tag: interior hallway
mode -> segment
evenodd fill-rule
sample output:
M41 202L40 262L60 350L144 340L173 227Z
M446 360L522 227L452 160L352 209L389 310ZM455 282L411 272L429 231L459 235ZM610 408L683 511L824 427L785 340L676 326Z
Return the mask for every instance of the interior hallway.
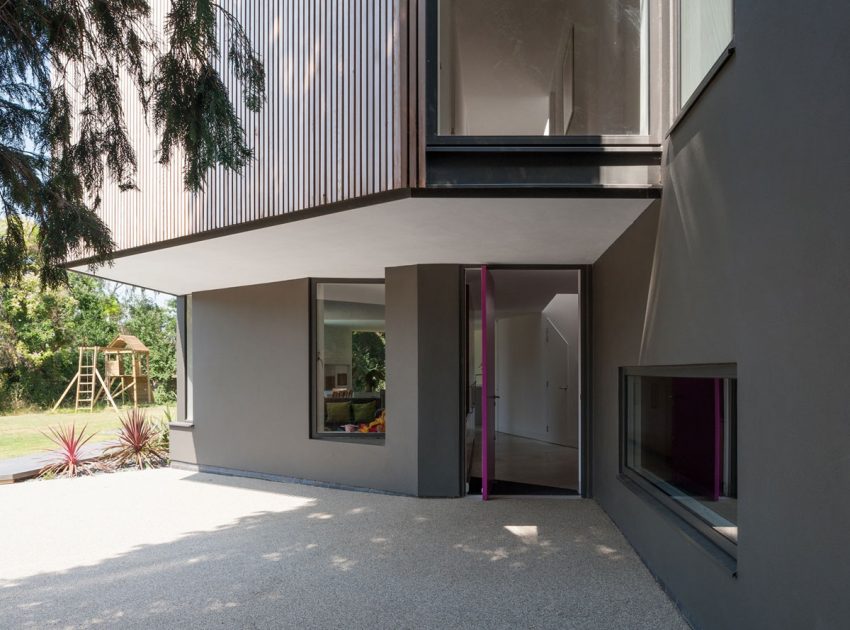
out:
M578 470L579 470L578 449L512 435L506 433L496 432L496 480L558 489L578 491L579 487ZM471 472L473 477L480 477L481 471L480 439L476 439Z

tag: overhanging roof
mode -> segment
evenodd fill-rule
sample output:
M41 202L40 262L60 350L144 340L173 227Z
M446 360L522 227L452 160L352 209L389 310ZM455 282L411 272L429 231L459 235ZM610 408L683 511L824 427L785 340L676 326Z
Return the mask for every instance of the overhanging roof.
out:
M305 214L300 220L295 212L285 222L257 227L247 226L219 234L205 234L118 253L112 266L98 269L96 276L178 295L207 290L309 277L340 278L382 278L386 267L429 263L547 265L593 263L653 201L652 193L633 198L623 195L586 197L488 196L402 195L388 196L385 202L322 213ZM82 261L68 265L71 270L86 272L87 266Z

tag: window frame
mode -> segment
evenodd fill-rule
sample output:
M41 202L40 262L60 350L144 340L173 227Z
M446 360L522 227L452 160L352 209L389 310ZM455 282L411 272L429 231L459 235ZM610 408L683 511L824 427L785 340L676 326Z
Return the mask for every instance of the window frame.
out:
M363 444L384 445L387 433L360 433L326 432L318 431L318 411L317 407L318 395L317 363L318 359L317 334L317 288L319 284L381 284L386 286L385 278L310 278L309 287L309 326L308 331L309 337L307 361L308 365L309 381L308 393L309 401L309 439Z
M715 530L703 519L657 487L654 483L627 464L628 441L627 388L627 377L634 376L717 378L730 379L735 382L735 446L733 450L735 461L730 463L737 471L737 428L738 424L737 401L737 364L717 364L620 367L618 387L619 407L619 478L628 486L633 483L649 500L684 523L690 531L697 533L702 539L721 551L734 563L737 559L738 544Z
M665 138L671 134L699 100L701 96L733 55L736 50L736 1L732 0L732 32L729 42L695 88L686 101L682 103L681 99L682 41L681 37L682 33L681 25L682 11L681 6L682 0L675 0L672 4L671 21L673 28L673 58L671 84L671 91L673 111L675 114L667 132Z
M663 97L662 73L655 68L662 68L658 56L662 48L660 35L661 25L657 18L664 13L656 0L647 0L648 44L648 135L610 134L577 136L475 135L440 135L439 130L439 51L440 37L439 10L440 0L426 0L426 74L425 97L426 101L425 140L426 147L436 150L466 147L485 149L489 147L515 147L519 148L558 147L565 149L586 150L593 147L603 151L621 147L637 149L643 147L657 148L661 145L664 131L658 115Z

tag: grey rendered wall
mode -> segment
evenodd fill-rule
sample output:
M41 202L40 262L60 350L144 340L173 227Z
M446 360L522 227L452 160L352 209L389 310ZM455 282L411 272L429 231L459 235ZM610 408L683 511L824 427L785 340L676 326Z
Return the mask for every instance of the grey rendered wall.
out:
M845 628L850 618L850 547L847 543L850 530L850 424L845 381L850 369L850 155L846 144L850 134L848 66L850 9L842 2L819 3L816 9L788 0L766 3L736 2L736 52L669 139L663 197L594 265L594 317L594 480L596 497L698 628ZM739 535L737 577L617 478L617 367L625 365L708 363L737 362L739 379Z
M174 431L172 458L187 463L278 475L413 494L417 491L416 463L417 417L406 413L393 414L384 445L352 443L309 439L309 282L302 280L197 293L192 296L192 315L194 428ZM388 356L392 351L395 334L388 329ZM388 382L388 409L393 404L392 381ZM388 298L388 318L392 307Z
M418 465L418 495L425 497L452 497L461 495L462 443L461 406L461 271L458 265L423 265L387 270L388 287L396 273L407 279L406 286L411 284L411 273L416 287L416 318L405 325L407 334L415 336L417 346L415 366L416 373L412 383L416 388L418 427L417 461ZM399 362L408 361L400 352L396 357Z
M172 425L171 458L179 463L283 476L423 496L457 496L460 484L459 354L460 340L459 267L445 265L388 269L386 276L387 391L388 429L383 445L309 439L309 280L302 280L197 293L192 296L192 323L190 329L193 362L192 413L191 426Z

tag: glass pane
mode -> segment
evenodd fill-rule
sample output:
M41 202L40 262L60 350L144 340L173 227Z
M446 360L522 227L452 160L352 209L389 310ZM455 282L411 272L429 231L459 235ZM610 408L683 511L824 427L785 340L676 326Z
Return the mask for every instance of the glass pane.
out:
M681 0L680 50L680 105L685 104L721 55L730 44L733 33L733 0Z
M317 356L316 364L316 432L326 434L348 434L360 436L372 436L384 433L386 424L385 400L386 380L385 285L377 283L316 283L316 324L315 328Z
M647 0L440 0L439 47L439 135L490 135L567 136L648 134L648 37Z
M735 379L717 378L627 376L626 385L626 465L732 541L737 541L737 479L735 457Z

